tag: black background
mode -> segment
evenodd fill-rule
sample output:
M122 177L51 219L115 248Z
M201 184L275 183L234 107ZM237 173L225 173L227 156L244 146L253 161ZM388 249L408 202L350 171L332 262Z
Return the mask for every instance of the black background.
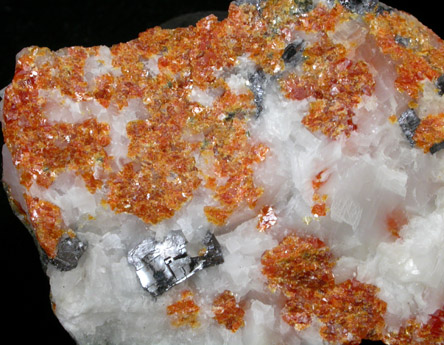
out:
M100 45L110 45L136 38L138 34L148 28L165 22L175 16L200 11L227 11L229 0L193 0L185 1L171 0L119 1L34 1L0 0L0 31L2 35L0 43L0 89L10 82L14 75L15 56L22 48L32 45L45 46L55 50L63 47L77 45L89 46ZM2 304L3 318L2 325L4 341L20 345L25 344L70 345L75 343L53 315L49 299L49 284L40 264L38 254L31 237L9 208L4 191L0 187L0 238L1 268ZM391 0L384 3L411 13L440 36L444 37L443 13L432 0L414 1Z

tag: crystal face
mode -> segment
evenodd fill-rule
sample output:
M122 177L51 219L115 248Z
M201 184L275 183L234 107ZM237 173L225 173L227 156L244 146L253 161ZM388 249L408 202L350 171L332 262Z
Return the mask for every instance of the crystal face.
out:
M80 241L77 237L71 238L67 236L60 239L57 245L57 256L52 261L53 264L62 271L74 269L77 265L80 258L84 252L87 248L87 244Z
M415 132L420 123L420 120L413 109L409 109L402 113L401 115L398 119L399 124L406 137L410 143L411 146L414 146L415 144L414 140L413 140Z
M268 0L232 2L227 18L203 17L196 25L170 30L152 27L131 41L110 46L70 47L54 51L34 45L18 53L14 79L1 93L3 181L11 207L34 237L51 285L51 305L59 321L79 344L358 344L366 339L390 344L439 344L444 342L444 95L444 42L412 16L376 1L304 0Z
M203 241L205 252L204 254L196 257L191 257L188 255L185 247L187 242L181 230L170 232L162 242L158 242L152 238L146 239L128 252L128 262L134 266L141 284L152 296L156 297L162 294L174 286L182 282L204 268L223 263L223 257L220 245L214 235L208 232Z

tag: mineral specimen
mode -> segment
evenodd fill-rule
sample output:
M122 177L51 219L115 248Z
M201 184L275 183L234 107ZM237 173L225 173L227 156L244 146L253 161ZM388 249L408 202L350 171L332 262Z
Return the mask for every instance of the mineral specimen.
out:
M412 16L373 0L241 0L231 3L226 20L209 15L193 26L168 30L156 27L141 33L137 39L112 46L72 47L55 51L33 46L18 53L15 75L10 85L0 92L3 137L3 181L11 207L36 240L51 287L51 299L55 315L79 344L358 344L365 339L392 344L444 344L444 42Z

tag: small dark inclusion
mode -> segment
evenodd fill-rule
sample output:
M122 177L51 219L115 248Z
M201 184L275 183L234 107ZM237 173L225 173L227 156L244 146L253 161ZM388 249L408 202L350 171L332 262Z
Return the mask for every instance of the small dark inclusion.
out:
M303 40L299 40L291 43L287 45L288 46L284 49L284 53L282 54L282 58L286 64L295 65L297 65L302 62L303 58L303 53L304 47L305 45Z
M443 96L444 94L444 74L439 77L438 78L436 82L436 86L438 90L438 94L441 96Z

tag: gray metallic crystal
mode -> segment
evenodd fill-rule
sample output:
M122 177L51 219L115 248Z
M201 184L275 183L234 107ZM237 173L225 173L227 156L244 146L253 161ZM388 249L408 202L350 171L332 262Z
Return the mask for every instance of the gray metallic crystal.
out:
M409 109L404 112L401 115L398 119L398 122L401 128L401 129L412 147L416 144L413 138L415 134L415 132L420 123L420 120L413 109Z
M444 149L444 141L433 145L430 149L430 153L433 154L434 154L439 151L443 149Z
M358 14L363 15L369 12L371 12L377 9L379 1L377 0L339 0L342 6L343 6L350 11Z
M265 87L267 80L265 72L261 69L257 69L255 73L251 74L248 81L250 90L254 93L254 102L256 106L256 119L260 116L264 108L263 104L265 95Z
M68 271L76 268L79 260L87 248L87 244L83 242L77 237L72 237L65 235L59 241L57 247L57 253L56 258L50 260L51 263L56 266L59 270L64 271Z
M203 240L203 244L205 247L205 252L202 256L192 257L187 254L186 247L187 241L181 230L176 230L170 232L161 243L151 237L146 239L128 252L128 262L135 267L136 273L143 288L147 290L152 296L157 297L170 289L174 286L182 282L204 268L220 264L224 261L220 245L215 237L213 233L208 232Z
M296 14L304 14L309 12L313 10L315 7L313 3L313 0L294 0L294 2L297 6Z

